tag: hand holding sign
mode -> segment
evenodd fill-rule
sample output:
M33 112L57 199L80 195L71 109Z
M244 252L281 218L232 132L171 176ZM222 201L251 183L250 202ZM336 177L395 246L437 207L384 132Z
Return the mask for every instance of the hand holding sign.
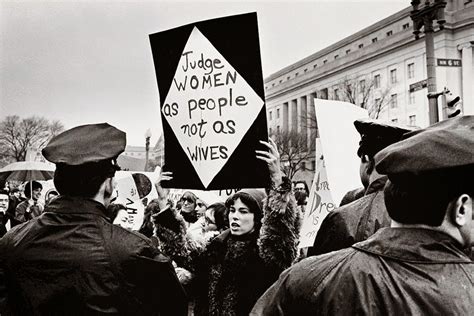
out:
M266 146L269 150L269 152L264 151L256 150L257 155L256 157L261 160L265 161L268 165L269 170L271 179L274 186L279 186L282 182L282 175L280 161L280 156L278 151L277 146L271 138L270 142L260 141L260 143Z

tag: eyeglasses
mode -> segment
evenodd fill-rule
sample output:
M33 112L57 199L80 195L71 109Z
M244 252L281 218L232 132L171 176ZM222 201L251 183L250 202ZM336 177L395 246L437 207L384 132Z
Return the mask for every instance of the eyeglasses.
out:
M187 196L186 197L184 196L179 200L183 202L183 203L186 202L193 204L194 202L194 201L191 197Z
M295 188L294 191L305 191L305 188Z

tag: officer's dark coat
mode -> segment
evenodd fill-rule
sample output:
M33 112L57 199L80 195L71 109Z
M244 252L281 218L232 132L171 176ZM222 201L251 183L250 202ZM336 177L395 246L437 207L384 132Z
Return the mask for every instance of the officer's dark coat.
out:
M187 301L183 290L168 259L160 254L146 237L126 230L110 223L106 216L106 210L103 205L92 200L61 196L49 204L42 215L14 228L0 240L0 311L2 315L10 313L20 315L77 315L106 314L135 315L186 315Z
M388 177L381 177L370 184L364 196L329 213L322 223L315 240L313 247L308 250L308 256L318 255L349 247L357 242L365 240L381 228L390 226L390 218L387 213L384 201L383 189Z
M278 280L257 302L251 314L275 316L282 315L472 315L474 304L474 263L461 250L461 245L449 235L429 229L399 228L383 228L366 241L358 243L349 248L304 260L283 272Z

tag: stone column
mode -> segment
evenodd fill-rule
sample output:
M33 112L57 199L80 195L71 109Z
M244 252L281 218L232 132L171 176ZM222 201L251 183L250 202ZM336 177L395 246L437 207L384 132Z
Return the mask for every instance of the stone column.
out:
M474 88L473 90L474 83L473 79L474 79L473 71L474 67L473 62L473 42L468 42L457 46L461 52L462 56L462 93L463 113L466 115L474 115Z
M301 133L303 128L302 126L302 122L303 108L306 106L304 97L298 97L297 101L296 118L296 131L299 133Z
M294 103L293 100L290 100L288 103L288 132L290 132L292 131L294 127L293 126L293 107Z

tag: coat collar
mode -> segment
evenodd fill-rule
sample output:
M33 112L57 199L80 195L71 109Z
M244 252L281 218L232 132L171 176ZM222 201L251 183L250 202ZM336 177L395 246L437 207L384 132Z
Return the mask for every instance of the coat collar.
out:
M45 212L52 212L66 214L93 214L101 216L106 218L107 211L104 205L92 199L88 198L77 197L61 195L45 207Z
M453 238L447 234L434 230L418 228L382 228L368 240L355 244L352 247L362 251L372 253L380 256L402 261L422 263L473 263L462 251L461 245Z
M373 192L382 191L385 185L388 180L388 178L387 176L383 176L381 177L380 177L371 182L367 188L365 194L366 195L373 193Z

